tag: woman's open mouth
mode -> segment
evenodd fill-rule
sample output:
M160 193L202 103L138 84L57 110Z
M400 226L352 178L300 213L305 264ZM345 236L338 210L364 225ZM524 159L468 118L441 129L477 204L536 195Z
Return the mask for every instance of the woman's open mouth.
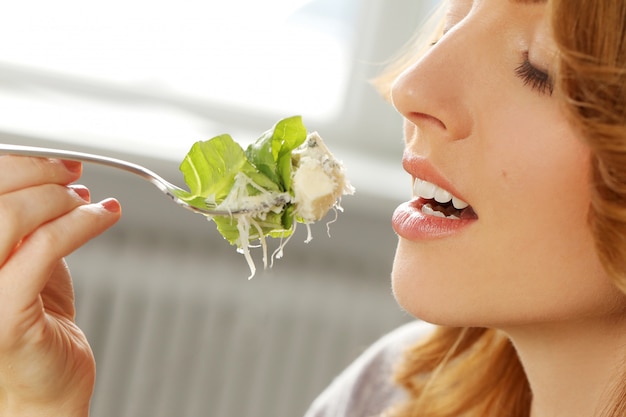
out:
M432 216L454 220L471 219L476 219L477 215L468 203L453 195L446 190L430 182L416 178L413 185L413 196L417 199L416 203L421 211L424 215Z
M392 221L394 230L402 237L412 240L427 240L446 237L460 232L479 218L472 207L468 203L444 189L428 181L416 178L413 184L413 199L401 205L395 210Z

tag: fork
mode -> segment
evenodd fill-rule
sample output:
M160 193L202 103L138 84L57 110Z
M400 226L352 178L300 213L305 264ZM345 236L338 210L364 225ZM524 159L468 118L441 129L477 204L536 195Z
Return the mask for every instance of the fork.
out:
M50 158L78 161L92 163L115 168L137 175L151 183L180 206L197 213L207 216L231 216L245 212L245 210L221 211L211 209L206 206L200 206L185 201L180 197L188 192L172 184L152 171L140 165L119 159L87 153L72 151L30 146L7 144L0 143L0 154Z

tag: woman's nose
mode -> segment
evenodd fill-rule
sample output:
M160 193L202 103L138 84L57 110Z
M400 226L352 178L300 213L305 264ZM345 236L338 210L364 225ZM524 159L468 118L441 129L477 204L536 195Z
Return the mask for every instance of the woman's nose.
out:
M455 39L445 37L398 77L393 84L391 94L393 104L406 120L413 124L419 129L446 140L457 140L466 138L470 135L472 123L470 105L472 98L470 97L472 77L472 68L465 65L460 43Z

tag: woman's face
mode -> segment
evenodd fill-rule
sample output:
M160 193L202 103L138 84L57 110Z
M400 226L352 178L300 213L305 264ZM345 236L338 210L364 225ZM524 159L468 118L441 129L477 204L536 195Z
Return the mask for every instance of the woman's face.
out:
M399 207L394 214L393 225L400 238L393 269L393 287L396 298L406 310L424 320L447 325L504 327L541 322L584 319L614 313L621 303L620 293L611 285L598 260L588 225L590 154L566 120L556 97L551 96L551 82L547 76L554 62L554 51L547 24L547 9L545 3L514 0L452 0L446 22L446 34L395 81L392 92L393 103L405 118L405 141L404 167L413 178L413 199Z

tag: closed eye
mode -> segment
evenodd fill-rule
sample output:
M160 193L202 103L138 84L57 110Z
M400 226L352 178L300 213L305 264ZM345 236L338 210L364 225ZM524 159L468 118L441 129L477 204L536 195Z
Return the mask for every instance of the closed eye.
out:
M552 95L554 87L553 81L548 73L535 67L529 60L527 51L524 54L522 63L515 69L515 73L523 82L525 86L529 86L533 90L543 95Z

